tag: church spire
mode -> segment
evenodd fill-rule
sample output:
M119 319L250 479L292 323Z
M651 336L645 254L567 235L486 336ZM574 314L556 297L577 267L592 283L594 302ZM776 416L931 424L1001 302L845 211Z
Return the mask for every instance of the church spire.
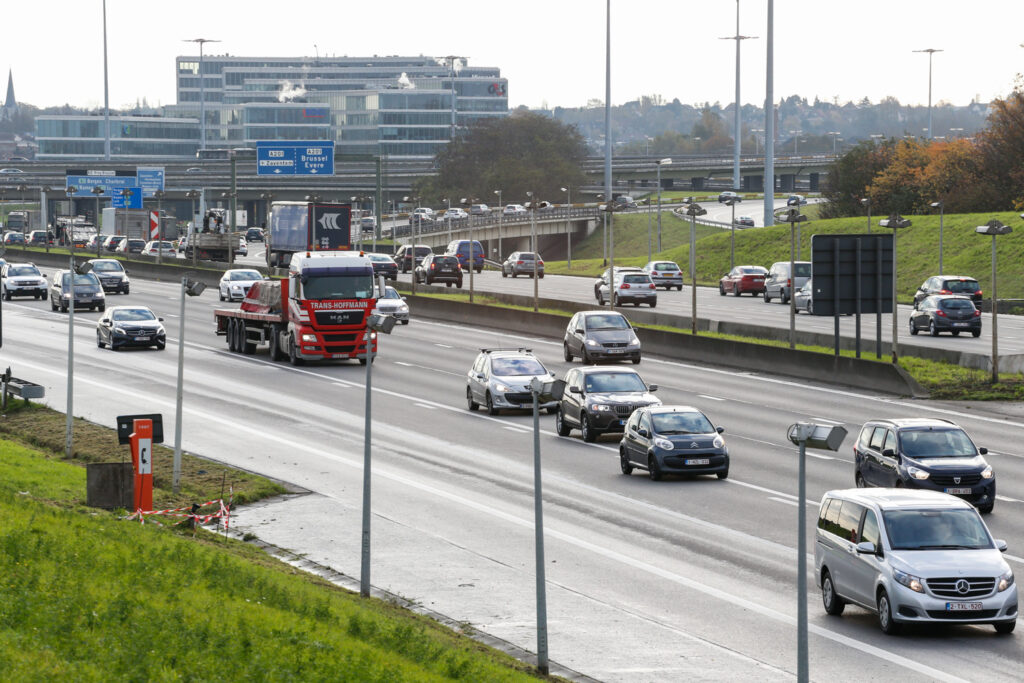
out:
M18 107L14 92L12 71L9 68L9 75L5 101L4 106L5 111L10 115L15 113Z

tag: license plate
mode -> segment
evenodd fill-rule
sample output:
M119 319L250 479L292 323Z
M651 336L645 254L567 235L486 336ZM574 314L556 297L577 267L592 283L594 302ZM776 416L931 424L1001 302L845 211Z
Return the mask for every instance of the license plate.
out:
M943 490L948 494L961 495L968 495L972 493L972 488L947 488Z
M617 421L619 426L624 426L626 422L626 420L624 420L621 419Z
M763 282L763 278L754 278L752 282L759 283Z
M149 341L151 337L147 336L137 336L133 338L136 341Z
M624 350L620 349L612 349L608 350L608 353L613 354L620 354L624 353Z
M970 324L969 323L963 322L956 322L958 323L953 323L954 327L966 327Z
M443 268L442 267L441 272L452 272L452 269L450 268Z
M983 603L979 602L972 602L968 603L964 602L948 602L945 607L946 611L978 611L983 609Z
M685 459L685 465L710 465L710 459L706 458L695 458L691 459Z

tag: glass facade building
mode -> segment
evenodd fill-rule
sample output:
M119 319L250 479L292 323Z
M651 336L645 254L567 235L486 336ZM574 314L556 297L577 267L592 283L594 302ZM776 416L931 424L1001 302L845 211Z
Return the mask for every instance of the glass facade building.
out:
M432 157L461 129L482 118L508 115L507 79L501 77L499 68L469 66L464 59L449 60L430 57L371 57L265 58L204 55L201 68L198 56L181 56L176 59L176 104L164 106L162 117L111 116L111 153L118 158L194 158L200 146L200 96L205 100L206 148L254 147L259 140L333 139L337 154L368 154L415 158ZM103 116L42 116L37 118L38 158L103 158Z

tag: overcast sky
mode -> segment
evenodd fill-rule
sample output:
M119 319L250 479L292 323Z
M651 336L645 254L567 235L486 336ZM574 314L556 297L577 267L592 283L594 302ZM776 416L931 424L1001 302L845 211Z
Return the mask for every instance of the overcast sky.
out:
M509 106L583 106L590 98L605 99L605 0L449 0L421 1L269 0L107 0L110 107L130 106L143 97L152 105L175 102L174 56L199 53L182 39L201 37L222 40L207 47L207 53L244 56L383 55L465 55L471 64L498 67L509 80ZM933 101L964 105L977 98L984 102L1010 93L1016 75L1024 70L1024 0L775 0L775 100L791 95L843 102L868 97L873 103L890 94L905 104L928 103L928 55L912 51L931 47L945 51L934 55ZM736 32L736 0L612 0L612 102L616 104L653 94L690 104L734 100L734 42L718 39ZM0 39L0 70L12 69L17 100L40 106L68 104L93 108L103 104L102 0L4 0L2 13L4 30ZM764 104L767 0L741 0L740 33L760 38L742 41L742 102Z

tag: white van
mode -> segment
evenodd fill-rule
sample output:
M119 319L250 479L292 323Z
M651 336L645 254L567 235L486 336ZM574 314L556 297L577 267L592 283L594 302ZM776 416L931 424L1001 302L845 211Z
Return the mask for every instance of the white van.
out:
M1014 631L1018 608L1018 597L1013 572L1001 554L1007 550L1006 541L994 540L977 510L968 502L948 494L927 490L874 488L829 491L823 496L819 512L814 553L816 582L821 589L824 609L829 615L840 615L849 602L877 613L881 631L894 635L904 623L991 624L1000 635Z

